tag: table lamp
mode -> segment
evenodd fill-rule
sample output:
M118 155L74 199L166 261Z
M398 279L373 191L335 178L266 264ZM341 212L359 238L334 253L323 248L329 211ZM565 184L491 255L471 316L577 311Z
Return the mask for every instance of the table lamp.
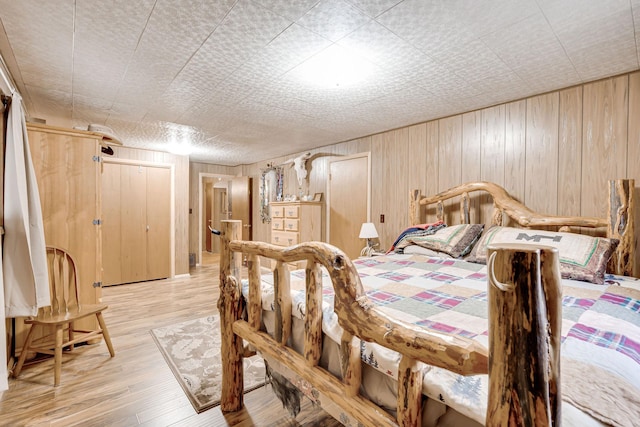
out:
M364 247L361 252L361 256L372 256L374 249L374 245L372 239L375 239L379 237L376 229L373 223L367 222L369 223L363 223L360 231L359 238L363 239L367 239L367 246Z

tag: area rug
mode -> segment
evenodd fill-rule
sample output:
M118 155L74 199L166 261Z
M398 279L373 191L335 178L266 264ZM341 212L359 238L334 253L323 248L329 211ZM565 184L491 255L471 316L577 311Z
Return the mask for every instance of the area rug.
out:
M150 330L151 334L172 371L198 414L220 404L222 376L219 315L215 315ZM244 359L244 389L245 393L262 386L265 382L265 371L263 359L258 356Z

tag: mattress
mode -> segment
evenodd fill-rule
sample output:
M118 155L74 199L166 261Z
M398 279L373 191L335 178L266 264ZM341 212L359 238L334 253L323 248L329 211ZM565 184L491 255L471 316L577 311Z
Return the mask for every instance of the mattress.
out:
M563 279L562 361L561 369L563 404L562 416L565 425L628 425L640 416L640 280L627 277L607 275L604 286ZM471 338L488 348L487 283L486 266L459 260L412 254L393 254L354 260L368 298L388 315L425 328ZM424 405L424 425L476 425L484 423L487 401L488 379L486 375L462 376L440 368L424 365L423 394L429 398ZM366 366L362 392L391 412L395 409L395 383L400 354L376 344L361 342L361 358ZM333 311L333 287L325 270L323 276L323 330L326 336L322 364L339 377L338 345L343 332ZM294 323L291 346L298 351L302 350L305 311L304 270L291 271L292 312ZM272 274L262 275L263 289L263 320L267 331L272 333L274 298ZM332 404L308 389L305 394L327 409ZM290 373L290 377L301 389L310 388ZM338 413L329 412L344 423L348 417L337 409ZM248 284L244 283L243 293L247 298ZM277 366L277 361L268 361Z

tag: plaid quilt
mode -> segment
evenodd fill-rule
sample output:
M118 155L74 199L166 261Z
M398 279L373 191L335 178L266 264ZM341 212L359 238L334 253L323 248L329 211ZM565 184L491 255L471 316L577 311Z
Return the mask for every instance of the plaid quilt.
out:
M640 418L640 281L633 278L607 275L604 286L563 279L562 360L561 368L563 398L588 413L605 422L616 425L624 425ZM488 347L487 291L486 266L458 260L412 255L392 254L384 256L358 259L354 261L369 299L383 311L395 318L430 329L471 338ZM486 375L463 377L443 369L425 366L423 392L428 396L441 401L473 419L484 423L487 399L488 379ZM361 346L362 361L396 379L399 354L379 345L363 342ZM339 343L342 331L333 312L333 288L328 275L323 272L323 328L326 335ZM290 273L294 315L302 320L305 310L304 269ZM263 309L273 311L273 276L266 274L263 278ZM572 376L577 378L565 378L567 373L577 369L585 369L589 372ZM606 393L601 392L603 382L607 384ZM244 285L245 296L249 289Z

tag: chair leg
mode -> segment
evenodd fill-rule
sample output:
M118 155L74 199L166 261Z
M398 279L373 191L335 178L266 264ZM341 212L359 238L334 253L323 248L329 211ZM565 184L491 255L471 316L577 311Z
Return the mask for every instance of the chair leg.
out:
M20 373L27 356L29 348L32 342L34 337L34 333L35 325L31 325L29 329L27 337L22 349L20 356L16 365L13 371L13 377L16 378Z
M56 325L55 340L56 340L55 344L54 359L55 366L54 371L54 386L58 386L60 383L61 374L62 356L63 337L64 331L64 325L60 324Z
M108 330L105 322L101 312L97 312L96 315L99 324L102 330L102 333L110 354L112 358L113 357L115 356L115 352L113 348Z
M69 342L72 342L74 338L74 322L69 322L69 328L68 332ZM74 344L70 344L69 347L69 351L72 351L74 348Z

